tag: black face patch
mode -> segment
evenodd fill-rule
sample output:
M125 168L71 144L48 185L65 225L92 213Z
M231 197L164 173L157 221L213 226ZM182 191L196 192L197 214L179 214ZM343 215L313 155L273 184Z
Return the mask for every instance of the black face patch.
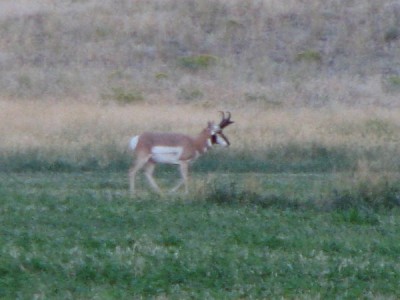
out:
M216 144L217 144L217 138L215 134L211 136L211 141L213 145Z
M211 135L211 144L214 145L220 145L229 146L230 144L230 143L226 136L221 132ZM226 145L223 144L225 141Z

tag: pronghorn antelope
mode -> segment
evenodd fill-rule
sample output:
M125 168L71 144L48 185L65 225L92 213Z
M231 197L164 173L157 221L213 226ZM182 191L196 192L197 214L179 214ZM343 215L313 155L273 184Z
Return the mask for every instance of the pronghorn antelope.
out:
M129 171L130 185L131 194L135 193L135 177L138 171L143 168L146 177L151 187L160 194L161 191L154 179L152 175L157 163L175 164L180 166L181 179L177 185L170 191L172 192L177 191L184 184L186 194L188 191L187 181L188 175L188 164L193 161L206 152L214 145L229 146L230 143L227 137L223 134L222 130L227 126L234 122L230 120L231 114L227 111L227 118L224 112L220 112L223 118L218 125L213 122L208 122L207 127L202 130L198 136L192 137L183 134L175 133L164 133L146 132L140 135L131 138L129 148L134 151L136 155L136 159Z

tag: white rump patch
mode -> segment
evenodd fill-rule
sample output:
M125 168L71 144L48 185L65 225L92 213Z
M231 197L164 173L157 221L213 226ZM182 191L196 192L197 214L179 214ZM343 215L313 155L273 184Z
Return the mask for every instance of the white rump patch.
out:
M134 150L135 150L135 149L137 145L139 140L139 136L136 136L132 137L129 143L129 149Z
M178 164L179 164L179 158L180 158L183 151L183 147L176 147L160 146L156 146L151 149L152 155L152 160L156 162L157 163Z

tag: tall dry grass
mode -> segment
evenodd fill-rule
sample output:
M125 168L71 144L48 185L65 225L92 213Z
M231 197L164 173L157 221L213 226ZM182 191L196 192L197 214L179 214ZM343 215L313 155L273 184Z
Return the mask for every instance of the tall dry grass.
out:
M168 105L118 105L99 102L49 101L0 101L0 134L2 138L0 149L3 166L12 165L7 159L14 159L17 169L35 158L38 164L45 163L43 168L51 168L51 164L64 164L73 168L94 168L115 166L118 161L118 168L127 168L129 157L127 146L130 137L147 130L164 131L175 131L195 135L211 120L219 121L218 109L189 105L172 106ZM225 130L233 145L227 150L216 150L214 155L221 155L221 161L226 160L233 166L232 171L242 170L265 171L269 163L277 166L292 163L300 164L309 161L329 161L329 168L351 168L357 166L359 161L367 161L371 169L394 171L398 169L398 159L400 152L400 111L373 107L365 109L341 107L329 108L278 109L262 110L255 106L246 108L236 107L231 110L235 124ZM242 168L235 166L238 162L243 164ZM309 171L305 165L302 171Z

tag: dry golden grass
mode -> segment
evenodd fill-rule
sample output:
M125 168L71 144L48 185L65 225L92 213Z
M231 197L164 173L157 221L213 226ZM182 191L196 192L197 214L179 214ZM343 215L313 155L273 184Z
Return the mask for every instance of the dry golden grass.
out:
M218 110L227 108L206 107L189 105L117 105L98 102L50 101L16 101L2 100L0 104L0 134L2 138L0 153L28 153L33 150L50 161L62 157L77 163L82 160L92 157L106 165L118 155L125 155L130 137L147 130L162 131L174 131L195 135L211 120L219 121ZM235 124L225 130L232 143L230 153L256 153L254 157L263 158L269 152L283 150L294 146L305 151L314 151L315 147L329 151L333 149L344 149L353 153L359 161L372 159L371 165L392 167L400 150L400 111L374 107L359 109L340 106L320 109L300 108L295 109L283 108L267 110L252 106L247 108L239 107L230 108Z

